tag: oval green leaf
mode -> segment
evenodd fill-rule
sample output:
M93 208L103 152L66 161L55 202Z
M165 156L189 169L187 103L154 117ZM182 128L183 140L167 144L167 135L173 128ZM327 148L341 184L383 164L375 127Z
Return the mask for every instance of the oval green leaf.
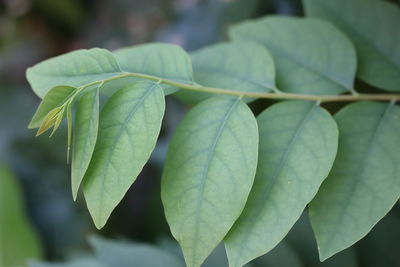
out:
M49 112L55 108L62 105L69 98L76 88L69 86L56 86L50 90L44 97L34 115L28 127L31 129L40 127L44 119Z
M233 43L224 43L211 46L201 49L191 54L195 81L204 86L214 87L231 90L235 90L247 92L269 92L275 88L275 67L272 57L264 47L258 44L250 42L244 42L242 43L237 42ZM195 92L187 90L181 90L176 93L177 97L187 103L193 104L198 103L213 95L205 93Z
M256 121L253 114L246 104L239 99L227 97L215 97L202 102L190 111L178 127L172 140L168 152L162 180L161 194L167 220L173 235L181 245L187 266L196 267L200 265L224 237L240 214L245 204L249 192L253 183L257 161L258 134Z
M309 16L322 18L332 22L347 34L347 35L353 42L357 51L359 64L357 70L357 76L361 79L374 86L391 91L400 91L400 29L400 9L393 4L385 1L371 0L337 0L333 1L319 0L303 0L305 7L306 14Z
M91 160L97 139L99 119L99 89L98 88L89 91L82 96L79 101L76 113L76 118L74 126L74 140L72 152L71 175L71 180L72 194L75 201L76 199L78 190Z
M263 45L267 48L272 55L275 62L277 74L277 87L283 91L297 93L325 95L338 94L352 90L356 67L356 53L350 41L342 33L329 23L317 19L269 16L254 21L246 22L233 26L230 30L230 35L233 40L241 40L254 41Z
M187 83L193 83L193 73L190 58L184 50L178 46L169 44L155 43L119 49L113 52L114 55L123 71L151 75L170 80ZM166 95L175 92L178 88L174 86L162 84ZM134 83L135 78L128 78L127 81L133 81ZM104 88L107 92L108 87Z
M99 123L99 133L91 161L84 177L83 185L84 193L88 207L97 228L102 228L113 210L121 200L138 175L149 158L155 146L158 137L165 108L165 102L162 88L156 83L141 82L122 88L113 95L105 105L100 114Z
M338 133L336 123L329 113L314 103L302 101L277 103L259 115L257 120L259 125L260 141L257 172L254 184L243 212L225 239L226 246L230 267L239 267L253 259L266 253L276 246L286 235L301 215L306 205L310 202L317 192L320 185L327 176L331 168L337 151Z
M340 130L338 155L331 172L315 198L309 205L309 214L318 245L321 260L325 260L336 253L350 246L366 235L379 220L389 212L400 196L400 152L400 107L393 104L366 102L361 102L346 106L334 116Z
M94 48L87 50L78 50L49 59L37 64L34 66L27 69L26 76L33 90L39 97L43 98L51 88L61 85L66 85L76 87L95 81L100 80L121 74L121 70L112 53L107 50L98 48Z

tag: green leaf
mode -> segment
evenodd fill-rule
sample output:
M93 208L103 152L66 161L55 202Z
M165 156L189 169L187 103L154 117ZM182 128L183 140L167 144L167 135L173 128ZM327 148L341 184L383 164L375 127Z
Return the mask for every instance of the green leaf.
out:
M225 239L226 247L230 266L241 266L253 259L268 252L282 240L298 219L306 206L316 194L320 185L329 173L336 154L338 138L338 131L335 122L328 112L312 102L298 101L289 101L276 104L260 114L257 120L259 127L260 137L259 154L257 172L254 184L243 212Z
M175 45L158 43L152 43L143 45L119 49L113 52L123 71L151 75L170 80L188 83L193 83L193 76L190 58L183 49ZM166 95L174 92L178 89L177 87L163 84L163 86ZM130 80L135 81L132 78Z
M146 244L130 243L120 241L118 242L99 237L94 236L89 239L89 242L93 248L96 256L101 262L107 266L126 267L144 267L148 266L155 267L183 267L184 265L181 259L157 247Z
M400 152L400 107L390 104L368 102L361 102L347 106L335 115L340 131L338 155L331 172L315 198L310 204L309 211L312 226L316 236L321 260L325 260L336 253L350 246L366 235L379 220L389 212L400 196Z
M361 79L374 86L391 91L400 91L400 52L400 32L399 28L400 22L400 9L393 4L385 1L369 0L337 0L333 1L319 0L304 0L305 10L308 16L319 17L332 22L347 34L347 35L353 42L356 48L359 62L357 70L357 76Z
M355 51L351 43L342 33L329 23L318 19L269 16L254 21L246 22L236 25L230 29L230 35L233 40L244 40L257 42L265 46L271 53L275 62L277 75L277 85L279 89L287 92L324 95L337 94L352 90L356 67L356 56Z
M94 48L87 50L78 50L46 60L32 67L28 68L26 75L29 82L33 90L39 97L43 98L51 88L61 85L66 85L76 87L98 80L100 80L121 74L121 70L113 55L105 49Z
M28 259L37 259L41 257L42 253L40 243L34 230L28 221L28 220L23 209L23 202L21 198L21 191L16 178L7 167L0 165L0 266L20 266L25 265Z
M186 262L189 267L199 266L224 237L240 214L243 208L254 179L257 160L258 134L256 121L250 109L239 98L221 97L215 97L202 102L190 111L178 127L169 147L162 180L161 194L167 220L173 235L181 245Z
M72 153L71 178L72 194L75 201L76 199L78 190L91 160L97 139L99 119L99 88L95 90L91 90L82 96L78 104L76 115L73 150Z
M28 127L29 129L36 128L40 127L44 119L49 112L55 108L62 105L69 98L76 88L68 86L56 86L49 91L44 97L40 104L31 121Z
M100 114L99 125L99 133L91 161L84 177L84 193L88 207L97 228L102 228L105 224L112 211L117 205L143 168L155 146L158 137L165 108L165 103L163 91L158 83L141 82L134 85L125 87L116 92L105 105Z
M275 69L272 57L264 47L255 43L249 42L245 43L224 43L210 46L195 52L191 55L194 73L196 82L204 86L215 87L224 89L251 92L269 92L275 88ZM188 103L197 103L213 95L210 94L195 92L187 90L180 90L175 94L178 98Z

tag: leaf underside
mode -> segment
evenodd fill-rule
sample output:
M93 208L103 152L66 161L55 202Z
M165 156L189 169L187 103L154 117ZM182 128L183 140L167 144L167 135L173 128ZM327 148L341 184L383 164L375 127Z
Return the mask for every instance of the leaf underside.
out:
M318 19L271 16L238 24L230 28L230 37L235 41L253 41L264 45L272 55L276 66L277 76L277 87L281 90L286 92L323 95L332 95L350 91L352 89L356 68L356 56L355 51L350 41L342 33L329 23Z
M400 22L400 9L395 5L386 1L368 0L337 0L333 1L317 0L303 0L305 9L307 16L322 18L333 23L349 37L353 42L357 51L359 63L357 69L357 76L371 85L390 91L400 91L400 32L399 28Z
M241 266L253 259L266 253L278 244L289 231L300 216L306 206L314 196L322 182L328 174L336 154L338 138L337 126L329 113L314 103L301 101L293 101L275 104L259 115L257 119L259 127L260 137L259 154L257 172L254 184L243 212L225 239L226 247L230 266Z
M138 176L154 148L158 137L165 108L165 102L162 88L157 83L145 82L139 82L134 85L125 87L116 92L108 101L100 113L99 124L99 132L93 155L83 180L84 195L90 212L97 228L102 228L105 224L112 211L122 199L126 192Z
M400 171L398 167L400 163L400 107L390 104L367 102L361 102L346 106L339 112L335 116L340 132L338 154L331 172L315 198L311 203L309 209L309 214L318 245L321 260L325 260L336 253L350 246L366 235L371 229L393 206L400 197Z
M242 211L254 179L257 160L258 135L256 121L250 109L239 99L227 97L214 97L203 102L191 110L180 124L170 144L162 179L162 189L161 194L167 220L170 226L172 233L181 245L187 266L199 266L224 237Z

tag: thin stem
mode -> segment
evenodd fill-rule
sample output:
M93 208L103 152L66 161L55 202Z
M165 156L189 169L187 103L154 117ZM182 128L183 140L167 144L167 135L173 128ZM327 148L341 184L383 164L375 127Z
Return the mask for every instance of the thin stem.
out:
M111 77L106 79L93 82L77 88L79 92L88 87L100 83L105 83L117 79L129 77L133 77L146 79L178 87L182 89L217 94L221 94L242 97L274 99L303 100L326 102L359 101L366 100L389 101L400 101L400 94L361 94L357 93L342 95L312 95L302 94L286 93L274 88L275 93L269 92L265 93L237 91L203 86L196 83L189 83L174 81L168 79L164 79L156 76L138 73L123 73L123 74Z

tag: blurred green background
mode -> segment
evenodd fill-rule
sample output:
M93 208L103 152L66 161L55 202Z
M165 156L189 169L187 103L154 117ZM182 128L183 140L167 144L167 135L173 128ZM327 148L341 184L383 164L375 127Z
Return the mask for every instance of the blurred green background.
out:
M158 145L150 161L116 210L103 230L95 231L81 195L75 204L70 193L69 167L66 163L66 129L59 131L50 139L45 136L35 138L35 132L27 129L27 125L40 100L30 89L25 77L25 69L41 60L79 48L102 47L112 50L124 46L129 46L152 41L167 42L177 44L189 51L226 39L226 29L232 23L269 14L302 15L300 0L103 0L0 0L0 202L0 267L25 266L26 258L34 258L45 261L63 261L85 255L90 251L87 238L93 234L117 240L130 240L152 244L172 254L178 254L176 244L172 239L164 217L160 196L160 177L168 142L174 129L188 108L171 97L167 97L167 111ZM400 267L400 208L397 206L375 227L369 235L357 244L323 263L319 263L316 244L306 215L302 217L284 241L269 254L254 262L252 266L346 266ZM227 266L223 248L219 247L204 266ZM258 101L251 105L255 112L269 103Z

